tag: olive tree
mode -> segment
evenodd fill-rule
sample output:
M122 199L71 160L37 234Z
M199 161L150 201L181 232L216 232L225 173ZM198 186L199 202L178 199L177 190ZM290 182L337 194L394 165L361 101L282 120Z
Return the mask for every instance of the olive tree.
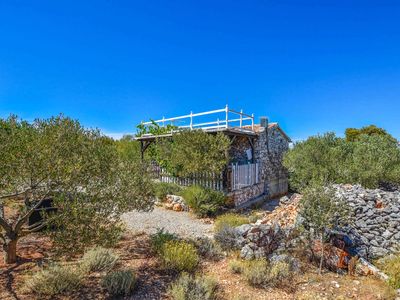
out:
M213 134L207 133L201 130L194 130L190 131L183 131L175 133L170 139L164 138L160 138L157 142L155 148L156 160L171 173L177 176L188 177L194 174L198 173L217 174L223 171L227 164L228 160L228 152L230 144L230 139L225 135L221 133Z
M131 209L148 210L152 208L152 185L141 165L129 163L120 156L114 141L104 136L97 130L83 128L77 121L60 116L42 120L36 120L31 123L12 117L0 120L0 229L0 239L3 245L5 263L14 263L17 258L17 243L20 238L50 225L56 229L50 233L54 241L68 251L78 251L87 245L105 242L112 237L119 223L119 218L122 213ZM42 219L36 223L28 225L27 221L34 212L39 210L46 199L51 199L56 212L50 215L44 214Z
M334 188L330 187L312 186L305 189L303 196L300 202L300 209L299 213L302 221L301 224L302 229L306 232L312 243L317 238L321 244L321 255L319 268L319 272L321 272L324 259L324 239L327 232L334 229L347 224L349 222L351 213L347 204L341 199L335 196Z

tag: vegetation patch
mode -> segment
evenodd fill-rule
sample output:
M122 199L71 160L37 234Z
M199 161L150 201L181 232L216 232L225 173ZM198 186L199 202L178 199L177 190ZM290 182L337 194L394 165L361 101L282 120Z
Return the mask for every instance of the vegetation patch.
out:
M182 241L170 241L164 244L161 254L161 258L163 262L164 268L179 272L184 271L191 272L196 268L199 262L199 257L196 250L195 246L190 243Z
M83 277L83 273L78 269L74 267L70 266L53 265L45 269L41 270L36 273L30 278L25 282L25 289L30 292L41 295L53 296L56 295L73 292L80 286Z
M224 206L225 200L225 195L221 192L199 186L194 185L187 188L183 190L181 194L183 197L185 202L193 211L197 215L201 217L212 216L216 214Z
M118 261L119 257L115 254L113 250L100 247L95 247L86 252L82 257L81 266L86 272L96 272L100 271L109 270L115 266Z
M219 231L214 234L214 238L216 242L220 245L222 249L227 251L234 250L238 250L239 248L237 242L238 235L234 228L233 227L225 226L226 227L222 227Z
M157 198L161 201L164 201L167 195L179 195L183 188L178 185L173 183L169 183L159 182L155 184L155 194Z
M222 249L216 242L209 238L205 237L203 238L199 238L194 241L194 243L198 251L198 254L202 257L206 259L217 261L223 258L224 256Z
M184 272L171 286L169 290L169 293L174 300L212 300L217 298L217 282L213 279L209 277L205 277L199 276L195 277L190 275Z
M178 238L176 235L168 232L164 231L164 229L157 229L157 233L150 235L150 241L152 252L160 256L163 250L164 244L170 241L177 240Z
M392 287L396 289L400 289L400 256L399 254L395 256L391 256L387 258L383 259L381 263L378 262L379 267L389 276L389 280L388 282Z
M222 228L227 227L236 227L245 224L249 223L249 219L246 217L238 214L232 213L226 213L228 214L224 214L217 217L214 224L214 231L217 232L221 230Z
M114 295L128 295L134 290L136 281L135 275L132 270L120 270L118 271L110 272L103 278L101 283L103 287L107 290L109 294Z

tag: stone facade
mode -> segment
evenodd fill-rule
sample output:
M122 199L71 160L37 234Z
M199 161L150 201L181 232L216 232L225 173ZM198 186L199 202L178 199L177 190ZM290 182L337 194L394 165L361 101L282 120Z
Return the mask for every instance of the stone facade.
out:
M400 191L389 192L378 189L365 189L359 185L335 185L337 196L345 200L352 209L354 220L351 225L344 230L352 240L357 250L361 256L372 258L380 257L400 250Z
M287 173L282 164L282 159L284 154L289 148L289 138L283 132L276 123L270 123L267 128L256 125L255 128L257 135L253 142L254 149L251 161L249 158L247 152L251 151L252 147L248 137L236 137L232 144L229 154L231 159L230 163L244 163L257 162L259 165L259 175L260 183L231 192L227 195L233 198L236 206L243 205L247 202L259 197L263 196L267 199L283 195L287 193L288 189L288 178Z

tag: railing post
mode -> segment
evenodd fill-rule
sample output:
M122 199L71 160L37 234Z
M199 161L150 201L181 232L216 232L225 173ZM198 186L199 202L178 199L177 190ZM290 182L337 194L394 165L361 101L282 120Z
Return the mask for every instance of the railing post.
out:
M254 131L254 112L252 115L252 131Z
M165 117L163 115L162 124L163 124L162 127L165 127Z
M242 123L243 111L241 108L240 113L240 128L242 128Z
M217 125L218 129L220 125L220 121L218 117L217 119Z
M225 109L226 115L226 121L225 119L226 123L226 128L228 128L229 127L228 122L228 113L229 111L228 106L227 104Z
M193 127L193 114L191 110L190 115L190 128L192 131Z

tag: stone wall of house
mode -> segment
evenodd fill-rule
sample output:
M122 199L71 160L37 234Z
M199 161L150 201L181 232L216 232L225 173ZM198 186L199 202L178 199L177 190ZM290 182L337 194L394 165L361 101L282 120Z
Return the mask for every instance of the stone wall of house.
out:
M240 163L238 164L250 162L249 161L249 160L246 153L247 150L251 150L251 145L247 137L243 136L237 136L233 142L232 141L231 147L229 151L230 163Z
M258 129L258 134L254 142L254 162L259 163L259 173L260 183L255 185L231 192L227 195L233 198L236 206L241 205L258 197L264 194L266 197L271 198L286 194L288 190L288 182L287 173L282 164L283 155L289 148L289 143L286 137L282 134L277 125L272 125L267 129L262 127ZM243 137L237 136L232 143L229 154L231 159L230 163L245 163L250 162L247 155L246 151L251 150L251 145L247 137Z
M287 173L282 164L283 155L289 148L289 142L283 135L277 126L271 126L267 129L265 128L261 128L258 134L258 138L254 146L254 151L255 161L260 162L260 180L266 182L266 193L270 198L287 193L288 188L287 177Z
M351 225L344 230L353 241L357 250L362 256L371 258L380 257L400 250L400 191L389 192L378 189L365 189L359 185L335 185L337 196L345 200L352 209L354 220Z
M241 205L254 199L264 194L265 187L264 189L265 182L261 182L261 183L250 186L230 192L229 192L227 196L230 197L232 202L234 203L236 207Z

